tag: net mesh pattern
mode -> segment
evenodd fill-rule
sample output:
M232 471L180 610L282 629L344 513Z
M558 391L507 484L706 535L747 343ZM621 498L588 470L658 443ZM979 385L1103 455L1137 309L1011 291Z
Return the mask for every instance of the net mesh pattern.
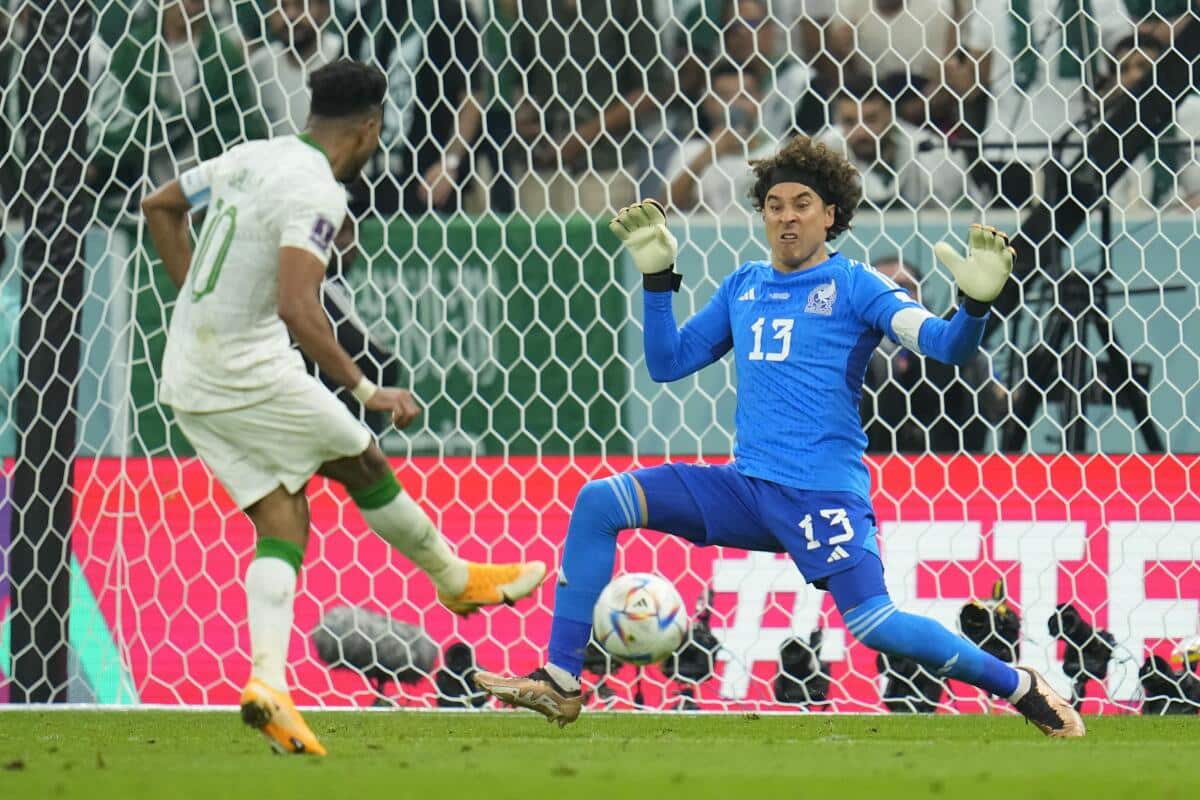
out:
M1200 323L1197 304L1200 103L1186 78L1200 49L1200 25L1185 4L1131 0L869 2L865 0L611 0L604 2L260 0L100 1L64 29L62 5L10 2L0 18L0 190L4 253L0 276L0 617L11 621L10 593L30 577L17 522L29 504L66 497L73 512L64 562L45 580L69 591L69 698L89 703L234 704L250 670L242 577L254 551L253 529L184 438L155 393L175 292L151 249L137 203L153 187L245 140L297 134L308 115L307 72L343 56L377 64L388 75L381 150L349 190L354 226L341 232L323 295L340 340L372 378L414 390L424 415L403 433L363 413L411 493L466 558L559 560L572 502L586 480L670 460L724 463L732 449L735 373L728 359L667 387L651 382L643 359L639 276L606 228L611 214L640 197L659 197L680 242L678 318L699 308L738 264L767 254L746 164L801 134L844 152L862 172L863 204L837 249L894 277L938 315L954 309L954 282L931 256L940 239L962 246L972 221L1013 233L1019 263L976 362L942 370L885 341L869 364L862 412L888 587L899 608L932 616L1002 655L1037 667L1089 711L1161 707L1189 686L1187 651L1199 631ZM693 612L688 644L667 665L640 670L591 654L584 677L591 707L990 711L981 692L877 655L853 640L832 603L780 556L690 545L655 531L623 533L617 571L655 571L675 583ZM553 580L525 603L460 620L439 605L428 579L371 533L340 486L311 481L312 534L300 579L288 677L301 705L479 705L468 681L472 668L525 672L542 663L552 615ZM312 634L343 605L391 618L434 645L405 649L405 670L378 648L375 670L326 664ZM79 356L61 386L43 377L76 358L45 297L22 287L41 263L75 263ZM43 479L32 501L17 491L23 466L44 477L51 457L18 445L36 427L71 454L58 485ZM85 43L73 73L36 64L33 43L72 33ZM11 690L10 621L0 637L0 698ZM75 432L44 396L74 394Z

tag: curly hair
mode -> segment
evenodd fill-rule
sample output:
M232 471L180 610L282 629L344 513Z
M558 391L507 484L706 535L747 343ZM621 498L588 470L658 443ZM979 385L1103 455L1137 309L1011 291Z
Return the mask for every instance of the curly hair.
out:
M771 179L773 171L780 169L811 174L818 185L812 187L826 203L835 206L834 222L827 232L826 241L830 241L851 227L851 221L862 198L861 180L858 171L842 154L807 136L799 135L786 142L778 152L770 157L751 161L750 166L756 178L749 195L755 209L762 213L767 194L773 184Z

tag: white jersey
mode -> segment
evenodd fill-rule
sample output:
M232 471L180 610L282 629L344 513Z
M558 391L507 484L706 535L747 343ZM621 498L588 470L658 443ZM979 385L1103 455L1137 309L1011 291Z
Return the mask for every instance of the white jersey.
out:
M1059 15L1065 13L1075 14L1066 3L1055 0L1029 0L1028 46L1022 37L1026 33L1016 26L1013 5L1007 0L979 0L961 25L963 45L970 50L990 56L990 75L982 76L987 85L991 106L989 120L983 133L983 141L990 145L1005 144L1011 147L990 147L983 152L985 160L1036 163L1044 161L1050 145L1040 147L1028 146L1059 138L1069 127L1082 131L1086 101L1082 78L1063 77L1058 70L1065 49L1064 30L1077 22L1060 20ZM1092 0L1088 14L1095 23L1099 42L1092 43L1092 47L1103 47L1110 52L1123 37L1134 32L1135 26L1116 0ZM1021 86L1015 68L1024 52L1034 57L1027 85ZM1027 145L1017 149L1015 142Z
M181 188L194 207L209 206L171 322L163 362L160 401L182 411L201 412L229 410L259 403L272 396L283 372L304 372L302 357L291 345L287 328L278 315L279 248L287 246L307 250L325 262L330 257L333 240L346 215L346 193L334 176L324 151L303 138L293 136L245 143L180 175Z

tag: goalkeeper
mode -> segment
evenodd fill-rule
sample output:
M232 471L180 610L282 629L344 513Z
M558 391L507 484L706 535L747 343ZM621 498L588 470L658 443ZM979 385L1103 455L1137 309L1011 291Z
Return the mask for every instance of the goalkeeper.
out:
M672 311L672 293L681 282L674 270L676 244L658 204L644 201L622 210L610 225L644 275L644 343L649 374L659 383L682 379L733 351L737 370L736 442L733 463L716 467L673 463L590 482L579 493L570 521L560 573L547 665L524 678L477 673L477 685L509 703L533 709L562 725L576 719L582 707L578 679L596 600L612 574L619 530L647 528L670 532L696 544L788 553L807 581L830 592L849 629L863 644L887 654L914 659L935 674L969 683L1007 700L1048 736L1083 736L1083 720L1033 668L1008 666L935 621L898 610L888 596L876 535L858 406L869 356L885 334L910 350L948 363L963 364L979 349L990 306L1011 274L1013 253L1002 233L976 224L970 228L966 258L943 242L934 251L953 274L965 300L951 320L939 320L882 273L827 249L827 243L848 229L861 195L859 174L844 157L805 137L796 137L772 157L751 162L755 180L750 196L764 220L771 260L746 262L723 281L712 300L679 329Z

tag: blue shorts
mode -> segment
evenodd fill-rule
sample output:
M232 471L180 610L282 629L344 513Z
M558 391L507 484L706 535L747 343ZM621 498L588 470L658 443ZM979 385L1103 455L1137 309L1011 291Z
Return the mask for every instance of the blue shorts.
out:
M647 502L647 528L678 535L700 546L719 545L757 551L788 553L807 582L813 583L856 566L869 552L878 556L875 516L869 502L854 493L797 489L741 474L732 465L716 466L670 464L632 472L632 476L642 488Z

